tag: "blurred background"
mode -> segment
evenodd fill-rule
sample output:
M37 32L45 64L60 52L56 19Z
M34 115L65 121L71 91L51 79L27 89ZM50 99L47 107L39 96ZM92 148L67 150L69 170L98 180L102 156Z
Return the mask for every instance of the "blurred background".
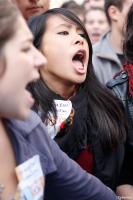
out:
M68 2L70 0L51 0L50 8L51 7L52 8L56 7L60 7L64 2ZM78 3L78 4L82 4L84 0L76 0L74 1Z

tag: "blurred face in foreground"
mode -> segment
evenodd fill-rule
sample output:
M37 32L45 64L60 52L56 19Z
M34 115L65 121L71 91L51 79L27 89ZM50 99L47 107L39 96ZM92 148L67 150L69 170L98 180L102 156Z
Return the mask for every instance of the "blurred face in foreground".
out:
M39 74L38 69L39 71L40 67L46 63L44 56L33 46L32 42L33 38L31 33L28 28L24 20L21 16L18 16L18 18L16 24L16 28L15 32L11 38L7 41L2 49L0 66L1 70L0 77L0 116L9 118L12 117L23 119L24 119L28 116L30 109L34 102L34 101L31 95L26 88L27 84L32 81L34 81L39 78Z

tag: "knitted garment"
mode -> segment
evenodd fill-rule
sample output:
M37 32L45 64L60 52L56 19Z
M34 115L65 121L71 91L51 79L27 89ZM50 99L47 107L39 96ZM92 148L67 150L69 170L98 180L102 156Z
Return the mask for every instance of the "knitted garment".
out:
M124 70L126 70L128 74L129 82L128 80L129 84L129 92L133 97L133 64L127 64L127 62L124 66Z

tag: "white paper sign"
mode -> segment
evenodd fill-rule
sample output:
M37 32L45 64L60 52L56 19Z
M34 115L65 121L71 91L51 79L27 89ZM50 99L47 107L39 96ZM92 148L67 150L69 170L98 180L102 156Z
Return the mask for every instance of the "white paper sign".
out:
M56 124L53 123L53 124L49 122L47 126L47 129L48 133L52 139L56 136L60 129L60 127L61 123L65 121L69 116L72 110L72 104L70 100L54 100L55 105L57 113L57 117ZM49 113L51 117L51 119L53 118L53 114L51 113ZM54 120L55 119L51 120L54 121Z
M16 167L16 174L19 182L18 189L20 192L21 199L32 200L43 200L44 186L44 179L43 172L41 167L39 155L35 155L35 156Z

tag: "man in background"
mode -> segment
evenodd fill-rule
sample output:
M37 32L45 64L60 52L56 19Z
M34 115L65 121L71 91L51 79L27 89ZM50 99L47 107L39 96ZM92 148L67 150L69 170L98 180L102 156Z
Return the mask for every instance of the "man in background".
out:
M110 80L116 73L122 69L122 66L125 61L125 59L123 53L123 48L124 32L123 27L124 29L125 20L130 7L133 2L133 0L105 0L105 12L110 25L110 31L103 36L100 41L93 46L94 53L93 54L93 63L95 72L97 76L101 83L106 84L106 82Z
M50 5L50 0L12 0L12 2L17 4L18 7L22 13L25 19L28 20L29 18L30 17L36 15L38 15L48 10Z
M94 44L99 41L99 40L103 34L104 34L109 30L109 26L107 18L103 8L97 7L93 7L91 8L86 11L85 20L85 25L89 36L92 43L93 44Z

